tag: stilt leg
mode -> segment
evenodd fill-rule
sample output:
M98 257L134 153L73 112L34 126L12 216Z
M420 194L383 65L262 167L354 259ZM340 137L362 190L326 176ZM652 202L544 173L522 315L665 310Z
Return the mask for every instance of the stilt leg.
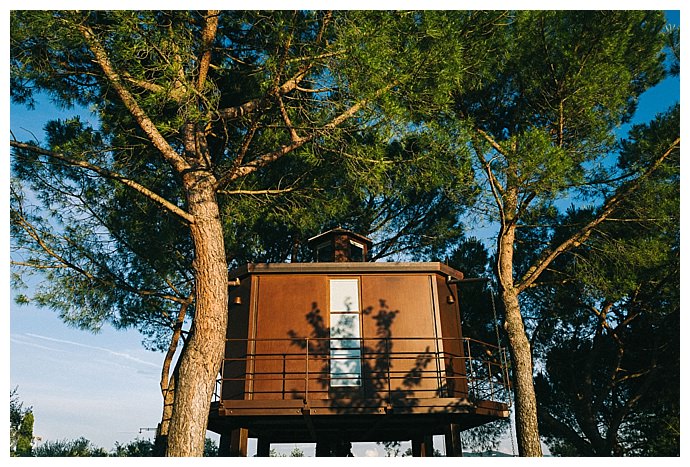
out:
M231 431L231 432L221 435L219 450L219 456L230 457L247 457L248 433L247 429L240 428Z
M412 439L412 449L413 457L433 457L433 437L429 435L423 436Z
M422 456L425 457L433 457L434 453L433 452L433 437L430 435L426 435L423 439L422 452Z
M232 433L232 455L238 457L247 457L248 439L248 429L241 428Z
M259 437L257 441L257 457L270 457L270 440L265 436L263 437Z
M221 433L219 444L218 453L218 457L230 457L232 449L231 448L231 433Z
M316 457L331 457L332 453L331 452L331 441L327 439L322 439L317 441L316 445L315 454Z
M449 424L445 435L446 457L462 457L462 447L460 435L460 430L457 424Z

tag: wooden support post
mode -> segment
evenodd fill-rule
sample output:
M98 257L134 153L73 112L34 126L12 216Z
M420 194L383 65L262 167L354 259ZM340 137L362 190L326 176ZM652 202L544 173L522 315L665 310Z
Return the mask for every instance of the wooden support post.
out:
M461 439L460 435L461 431L458 425L454 424L449 424L446 431L445 435L446 457L462 457L462 448Z
M414 438L411 440L412 450L412 456L415 457L422 457L421 453L422 449L421 450L422 442L422 438Z
M433 457L433 437L430 435L426 435L412 439L412 451L413 457Z
M265 436L258 438L257 443L257 457L270 457L270 440Z
M434 454L433 449L433 436L431 435L428 435L424 436L423 441L422 452L424 457L433 457Z
M330 439L321 439L317 441L315 451L315 457L332 457L332 448Z
M231 457L231 451L232 453L231 444L231 433L226 432L221 434L219 443L218 452L218 457Z
M227 433L221 434L219 449L219 457L247 457L248 435L248 430L243 428L239 428Z

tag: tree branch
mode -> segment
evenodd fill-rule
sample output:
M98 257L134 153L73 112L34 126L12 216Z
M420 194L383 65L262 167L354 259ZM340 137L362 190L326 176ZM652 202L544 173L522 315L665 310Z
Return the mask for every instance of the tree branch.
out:
M268 195L281 194L290 192L294 191L294 188L286 188L284 189L277 189L255 190L218 190L217 193L225 195Z
M242 104L237 106L221 109L218 112L219 117L223 119L231 120L236 119L254 112L260 107L261 99L257 98L258 99L253 99Z
M476 128L476 132L480 134L494 149L504 156L507 156L507 153L500 144L493 139L488 133L483 130L479 128Z
M218 180L217 186L223 186L260 169L279 159L285 155L301 147L308 142L312 141L320 134L324 132L333 130L345 121L352 117L374 98L378 97L392 88L397 85L396 81L377 91L371 99L364 99L353 105L319 129L315 130L309 135L291 143L292 144L282 146L277 150L264 154L249 162L229 172Z
M207 14L205 18L204 27L202 33L202 42L203 52L200 60L199 61L199 72L196 86L197 92L202 92L205 83L212 55L212 46L215 40L218 24L219 10L208 10Z
M530 267L516 287L520 293L530 286L549 265L553 261L562 253L571 248L576 247L586 241L594 229L608 218L620 204L639 188L643 181L650 177L661 165L666 159L680 144L680 137L678 137L660 157L641 175L637 178L624 189L610 198L604 205L599 215L577 232L561 243L554 248L545 250L535 264Z
M188 307L192 302L194 296L192 293L185 302L182 302L178 314L175 325L173 327L173 333L163 364L161 375L160 386L164 399L170 387L170 374L169 369L177 348L182 332L182 328Z
M503 193L503 189L493 173L491 166L493 159L487 161L477 145L473 143L475 147L475 152L486 175L490 186L492 195L498 209L501 220L501 224L506 224L506 218L501 196Z
M32 145L15 141L10 141L10 146L20 149L26 150L58 160L72 166L83 168L98 174L106 178L117 181L133 189L158 204L165 209L191 224L195 221L193 216L181 208L140 184L122 175L115 172L87 162L71 158L61 154Z
M117 93L125 106L154 146L173 167L179 174L190 168L187 162L174 150L160 133L153 122L139 105L136 100L123 84L119 75L114 69L105 49L98 40L90 27L80 23L75 25L84 38L96 61L103 71L107 80Z
M278 99L280 112L283 119L290 134L291 140L294 144L295 143L299 142L300 138L292 124L291 120L285 107L282 97L279 96Z

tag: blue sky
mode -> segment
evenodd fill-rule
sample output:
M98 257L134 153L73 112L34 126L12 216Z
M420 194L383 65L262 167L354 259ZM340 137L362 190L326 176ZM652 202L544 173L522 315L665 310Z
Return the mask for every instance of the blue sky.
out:
M145 351L141 345L141 336L134 331L122 332L106 327L97 335L67 327L52 311L31 306L17 306L12 301L7 278L5 296L9 303L10 313L5 315L9 337L5 355L9 355L9 388L19 387L19 396L26 406L32 406L36 419L34 433L45 440L70 439L82 436L109 450L116 441L126 442L138 437L153 437L153 432L139 430L156 426L160 417L162 401L159 386L160 370L163 354ZM29 131L40 137L46 119L75 115L75 111L59 111L44 102L33 113L19 107L10 106L10 128L18 139L29 139ZM636 120L647 121L676 101L680 92L680 80L674 77L646 93L641 100ZM374 454L374 446L361 446L356 455ZM669 20L678 24L680 20L678 11L669 14ZM634 2L625 6L636 7ZM9 239L5 251L9 251ZM284 447L289 452L292 446Z

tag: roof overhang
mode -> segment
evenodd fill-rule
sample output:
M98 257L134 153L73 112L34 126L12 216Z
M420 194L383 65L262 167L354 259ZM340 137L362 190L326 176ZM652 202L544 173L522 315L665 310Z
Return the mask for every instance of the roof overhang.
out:
M324 262L322 263L261 263L257 264L249 263L230 271L229 279L238 279L251 274L399 274L422 273L434 273L462 281L464 274L440 262L344 262L338 263Z

